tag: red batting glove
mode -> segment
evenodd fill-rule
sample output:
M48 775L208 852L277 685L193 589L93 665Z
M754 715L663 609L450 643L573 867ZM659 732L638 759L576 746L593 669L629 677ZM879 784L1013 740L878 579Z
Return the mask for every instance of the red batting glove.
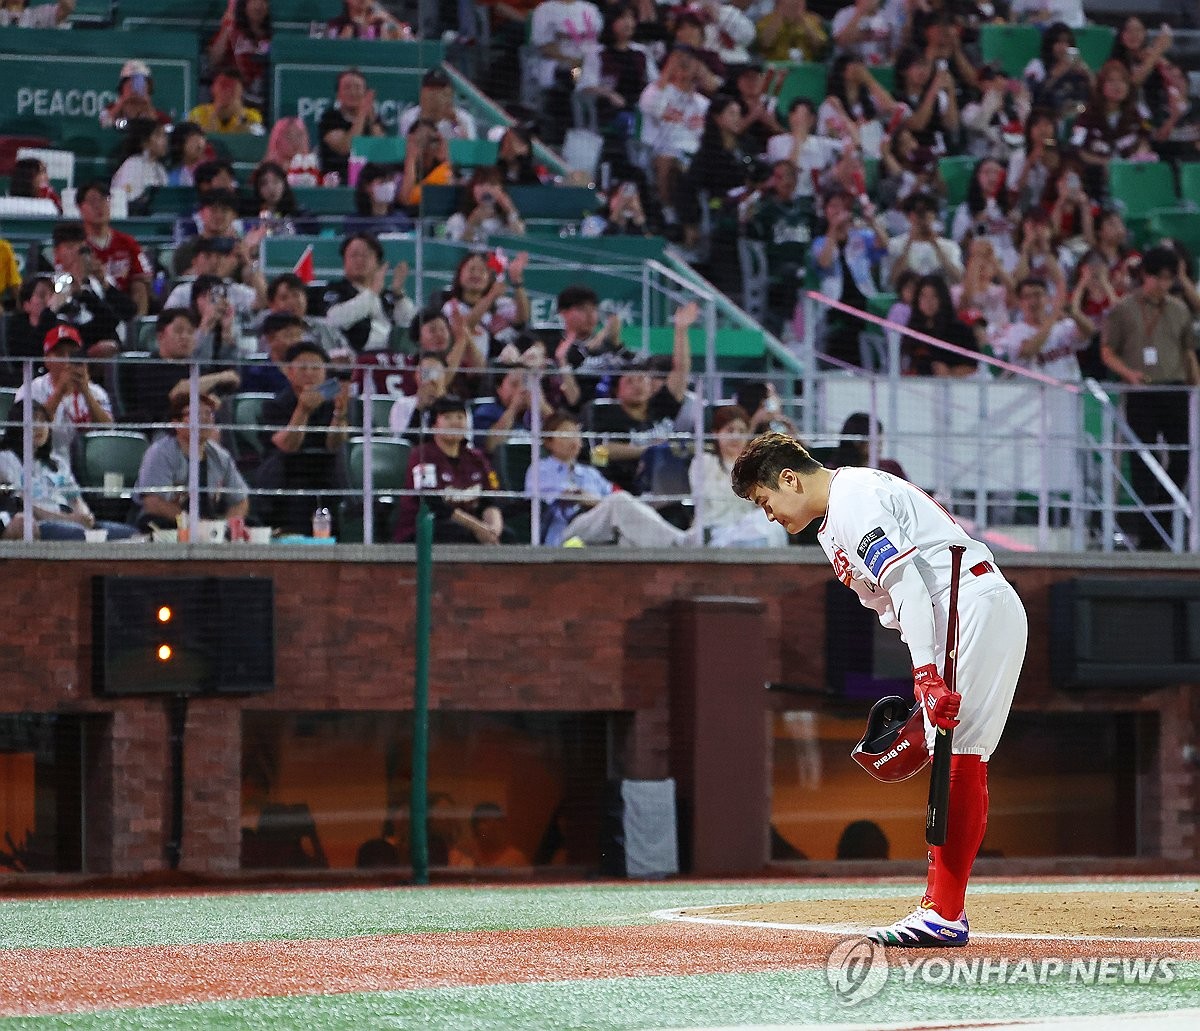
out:
M958 716L962 696L949 690L933 664L914 669L914 693L932 724L940 729L951 729L959 724Z

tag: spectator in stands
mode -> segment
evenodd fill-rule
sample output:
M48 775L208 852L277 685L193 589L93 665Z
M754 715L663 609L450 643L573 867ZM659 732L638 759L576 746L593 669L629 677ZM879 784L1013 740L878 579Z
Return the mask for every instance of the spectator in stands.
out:
M1010 321L1009 310L1010 298L1015 298L1015 290L1012 278L998 259L991 241L985 235L966 238L966 265L963 280L951 288L951 295L962 320L972 326L981 321L987 338L990 343L1009 326Z
M287 179L287 173L283 167L271 161L263 161L254 170L250 178L251 196L245 206L245 213L249 216L248 225L265 226L270 235L291 235L309 228L302 220L307 213L301 208Z
M1100 209L1083 189L1084 169L1076 159L1069 159L1061 164L1048 185L1042 201L1042 208L1049 211L1049 222L1052 235L1062 254L1066 255L1069 264L1073 264L1073 256L1083 253L1094 244L1094 213Z
M1083 27L1086 23L1082 0L1012 0L1010 11L1013 22L1030 23L1053 28L1053 23L1063 23L1073 28Z
M132 299L137 317L145 316L149 312L151 265L139 244L133 237L112 227L109 189L103 180L92 180L77 189L76 198L88 243L107 280Z
M381 40L409 40L414 37L411 28L397 19L376 0L343 0L342 13L327 23L327 33L330 38Z
M432 428L434 416L433 407L437 401L448 393L448 386L454 375L448 366L445 353L437 351L423 351L418 354L414 369L415 387L411 392L397 396L389 412L388 424L391 432L415 445L424 442Z
M327 380L329 357L321 347L304 339L289 349L284 358L288 386L262 407L262 424L280 429L260 431L267 453L258 473L258 486L265 489L305 490L319 493L280 497L264 502L264 521L288 531L307 534L311 531L313 510L320 506L336 509L333 498L318 494L336 487L336 453L345 445L350 381Z
M337 78L335 104L324 111L318 124L320 170L324 173L337 173L340 183L348 184L348 162L353 138L357 136L383 136L387 133L377 114L375 91L368 88L365 76L354 67L340 73Z
M977 87L977 69L963 47L964 18L961 11L947 5L940 8L934 8L931 16L918 27L914 22L913 40L924 40L923 52L931 67L935 69L945 68L949 73L960 103L968 91Z
M750 414L749 433L751 437L768 430L796 435L798 431L792 421L783 412L783 403L773 382L766 380L740 380L734 391L735 404Z
M354 352L388 349L393 326L409 326L416 311L416 305L405 293L404 286L409 270L405 262L398 263L389 280L382 244L369 233L356 233L345 238L340 245L344 277L330 282L324 294L328 324L341 331Z
M1070 141L1086 168L1085 184L1088 194L1102 197L1107 187L1107 167L1113 159L1128 160L1139 154L1145 155L1149 144L1149 129L1138 109L1135 92L1128 67L1119 61L1109 60L1099 70L1091 99L1073 125Z
M713 412L712 443L695 455L689 469L689 480L692 491L697 500L700 523L692 525L689 539L715 547L747 547L786 546L789 537L783 527L766 519L756 506L734 494L731 484L731 469L750 438L750 416L739 405L722 405Z
M758 52L767 61L818 61L825 57L829 44L829 38L818 14L808 11L806 0L777 0L773 10L759 20L756 27Z
M536 476L538 491L542 499L542 543L551 547L618 543L634 547L673 547L684 543L686 533L665 520L654 508L615 486L596 467L578 461L583 445L579 417L567 411L559 411L547 417L543 425L545 455L526 471L524 490L532 495Z
M866 310L870 299L880 292L876 282L877 269L888 248L888 236L873 208L868 227L856 228L853 223L854 200L847 192L839 191L828 196L825 203L826 233L813 242L812 255L820 280L820 290L825 295L860 310ZM863 326L858 319L830 309L825 315L825 332L821 346L823 353L852 365L861 365L862 355L860 336Z
M528 40L538 55L535 71L538 84L545 91L544 110L549 119L552 140L557 141L570 121L569 99L575 87L575 78L582 68L585 55L599 46L599 36L603 22L599 9L587 0L543 0L533 11Z
M13 26L27 28L50 29L61 27L68 27L67 23L76 6L75 0L59 0L34 6L28 6L28 0L8 0L0 10L0 28Z
M449 865L453 867L482 869L520 867L529 866L529 858L511 840L507 819L501 807L496 802L483 802L474 807L470 822L471 840L462 842L450 850Z
M86 529L105 529L109 539L127 539L135 533L133 527L121 523L97 521L83 497L67 456L54 450L51 444L51 418L46 408L38 402L33 402L33 462L31 488L34 521L33 539L84 541ZM15 405L10 414L11 425L4 429L0 442L0 482L11 489L21 501L26 490L23 461L23 433L24 401ZM0 523L5 541L23 539L25 527L23 513L0 512Z
M618 315L610 314L601 327L599 323L599 298L593 290L583 285L571 285L559 293L557 300L557 311L563 324L563 335L555 350L554 357L562 373L569 406L576 410L596 395L599 378L620 371L634 356L624 348L621 338L621 322Z
M117 86L117 99L102 110L99 117L102 127L123 129L127 123L142 120L154 121L164 125L170 122L170 116L157 109L153 102L154 83L149 67L144 61L134 59L126 62L121 69Z
M480 167L475 169L472 178L463 191L460 209L447 220L445 228L446 239L473 244L485 244L492 235L503 233L510 235L524 235L525 226L515 205L505 190L498 170L493 167Z
M213 78L211 102L194 107L188 117L208 133L262 135L264 131L261 114L256 108L245 105L245 90L243 76L237 67L228 65L219 69Z
M272 314L288 314L304 320L305 336L316 341L329 353L339 352L347 347L344 337L323 318L308 314L308 291L305 282L294 273L284 273L274 278L268 287L266 317Z
M496 166L506 186L521 185L539 185L542 181L542 176L533 162L532 144L534 131L529 124L519 123L504 129L500 137Z
M676 197L680 181L688 163L699 148L709 101L696 89L697 61L689 54L675 49L668 57L657 81L646 87L638 102L643 116L642 141L649 147L656 187L661 207L663 224L678 225L679 219L676 210Z
M62 202L57 192L53 189L47 167L41 159L33 157L19 159L14 163L8 189L9 196L42 199L50 202L61 216Z
M609 192L604 208L584 218L579 235L586 237L621 235L644 236L650 235L638 185L635 181L629 180L618 185Z
M275 162L288 171L289 180L294 170L310 156L314 157L307 129L303 120L295 116L286 116L277 120L271 129L264 160Z
M797 196L814 197L817 191L816 184L820 175L834 164L844 147L844 141L817 135L813 132L816 122L816 109L812 101L804 97L796 97L788 108L788 132L771 138L766 151L767 160L773 162L787 160L798 170Z
M166 168L163 163L168 147L168 136L165 126L150 120L142 120L131 124L124 146L127 155L112 178L110 189L123 192L130 203L138 201L149 190L167 185L168 179Z
M533 403L529 369L519 362L511 365L500 364L501 373L493 391L494 398L475 407L472 414L473 431L477 445L490 455L496 452L512 435L514 430L526 432L530 429ZM539 392L541 419L546 420L555 410L544 392Z
M0 364L0 386L20 386L23 381L21 361L29 358L40 363L44 354L43 340L57 322L57 309L66 301L66 294L54 292L53 279L39 274L26 280L19 286L17 310L4 316L3 338L5 351L9 360Z
M155 321L157 360L133 363L125 368L121 394L125 401L124 420L133 423L163 423L170 419L170 404L175 398L188 396L191 362L198 360L196 332L200 321L194 310L187 308L164 308ZM240 375L233 369L211 370L201 367L198 387L202 393L230 393L237 390L240 384Z
M976 164L969 182L966 199L955 211L950 235L964 250L971 238L984 238L990 242L994 253L1006 271L1011 273L1018 260L1017 250L1013 243L1015 224L1009 197L1004 184L1005 173L1003 165L996 159L986 158Z
M637 18L632 6L623 2L607 8L604 28L599 36L600 47L586 50L577 89L594 96L597 107L597 123L606 131L615 131L622 137L632 136L638 100L646 86L657 77L657 67L647 48L633 41Z
M12 245L5 239L0 238L0 302L6 310L10 307L22 282L20 270Z
M343 232L363 232L375 234L410 232L414 224L398 200L399 178L395 166L368 162L359 171L354 196L356 213L345 220Z
M243 369L241 388L243 392L277 393L287 387L288 381L285 373L286 355L291 348L305 338L307 329L304 319L296 315L282 312L269 312L262 321L260 329L262 347L269 360L253 362Z
M1013 241L1018 244L1018 261L1012 273L1014 280L1019 281L1031 277L1038 278L1047 283L1053 298L1061 298L1066 296L1066 277L1058 258L1054 244L1053 230L1046 212L1039 208L1023 213Z
M749 154L757 157L765 153L770 139L784 131L777 108L777 97L767 92L767 79L761 64L746 64L735 70L731 80L733 88L732 92L740 106L743 120L738 133L744 148Z
M434 517L433 539L438 542L497 544L504 538L505 530L500 507L487 496L499 488L499 480L486 456L467 444L467 416L465 402L452 395L445 395L432 404L434 438L413 448L409 460L406 488L421 492ZM421 498L412 494L399 501L395 539L402 542L412 540L416 531L416 519Z
M248 316L257 305L257 296L253 288L235 283L232 278L237 266L236 241L228 237L199 237L191 250L192 258L182 279L171 291L165 303L166 307L190 306L192 302L193 286L197 279L203 276L208 276L229 285L228 295L235 309Z
M693 157L680 188L680 215L684 230L684 247L694 247L699 233L700 209L700 192L707 192L711 206L723 203L729 193L744 188L754 167L753 157L743 150L739 134L743 121L740 104L733 96L719 94L710 101L699 149Z
M1141 259L1141 285L1113 307L1104 324L1101 341L1101 358L1109 370L1132 387L1148 386L1181 388L1200 384L1192 315L1184 302L1170 295L1178 271L1178 256L1169 248L1153 247ZM1188 455L1188 390L1134 390L1125 393L1125 413L1134 435L1147 446L1155 449L1160 438L1171 447L1162 463L1173 481L1186 495L1189 461L1199 460ZM1165 503L1168 496L1144 461L1133 457L1131 475L1134 491L1143 504ZM1164 543L1143 517L1130 524L1141 548L1162 548Z
M890 64L894 54L895 39L892 22L882 10L880 0L856 0L851 4L841 8L834 14L831 25L831 32L836 50L841 55L848 55L866 65L876 66Z
M66 295L66 300L59 309L59 319L76 325L90 357L107 357L114 353L121 323L133 317L136 311L134 302L113 283L106 278L104 271L87 241L83 223L63 222L55 226L52 235L56 291Z
M1091 265L1085 265L1064 312L1063 301L1051 305L1045 281L1030 277L1019 282L1016 289L1021 318L1014 322L1002 333L991 338L997 357L1022 367L1035 370L1065 382L1079 382L1082 378L1077 355L1088 347L1097 327L1082 310L1083 298L1093 271Z
M1024 71L1025 82L1032 95L1033 105L1053 113L1055 119L1071 117L1087 104L1092 88L1092 76L1090 70L1080 57L1071 28L1060 21L1043 31L1040 55L1031 60Z
M448 144L433 125L418 121L407 136L404 167L400 187L401 202L418 215L423 187L428 185L439 186L450 185L455 177L450 163Z
M1125 264L1133 253L1128 244L1128 231L1119 210L1111 207L1100 212L1094 219L1095 244L1094 253L1102 258L1105 269L1112 274Z
M68 460L78 427L102 426L113 423L112 405L106 390L91 381L87 363L82 360L83 338L73 325L53 325L43 339L43 353L46 372L31 381L31 399L44 407L51 423L53 452ZM24 401L26 394L23 385L17 392L13 401Z
M961 116L966 152L977 157L990 157L1005 164L1020 142L1020 133L1031 109L1032 103L1029 91L1020 80L1007 78L998 67L983 65L977 73L979 98L970 101L963 107Z
M189 394L185 393L171 399L170 420L174 425L174 432L163 434L150 445L143 457L134 489L138 508L133 521L144 533L156 528L176 528L180 516L188 512L189 459L191 406ZM199 512L202 519L246 518L249 513L248 487L231 454L219 442L219 431L215 423L220 402L213 394L201 393L198 399L200 464L199 495Z
M874 464L870 465L870 452L871 420L868 413L856 412L848 416L842 425L839 443L830 460L830 468L846 467L875 468L903 479L908 478L900 463L892 459L878 458ZM874 422L874 432L877 442L882 435L882 428L877 418Z
M948 67L935 67L924 52L908 47L896 58L897 97L910 111L903 124L914 135L919 145L930 148L935 155L946 154L955 149L960 127L960 118L956 82Z
M167 186L196 186L196 167L209 155L209 139L195 121L182 121L177 123L170 134L170 144L167 154Z
M755 24L748 12L752 5L751 0L734 0L728 3L717 0L701 0L698 6L704 22L704 43L706 48L716 54L723 64L732 69L751 63L751 50L756 42L757 30Z
M456 269L449 293L441 309L448 319L456 312L463 317L470 337L462 363L465 369L481 369L516 337L516 328L523 326L529 321L531 309L523 279L529 258L528 252L519 252L505 267L494 267L489 255L477 253L465 255Z
M194 170L193 177L198 199L197 209L201 206L205 197L209 192L236 191L239 185L231 162L223 158L213 158L201 162ZM200 228L197 222L195 232Z
M199 321L196 334L195 359L204 363L235 361L238 356L241 331L241 320L238 312L229 298L227 285L215 276L201 275L193 282L191 293L191 306Z
M1045 109L1035 108L1025 121L1023 148L1015 151L1009 159L1005 184L1012 202L1018 210L1025 210L1039 203L1051 178L1060 164L1061 156L1056 137L1056 119L1052 112Z
M422 77L417 104L410 107L400 115L397 127L397 135L407 136L413 125L422 120L434 125L444 139L477 139L477 129L475 119L465 110L456 106L453 86L449 77L439 68L432 68Z
M174 251L173 264L176 275L184 274L190 267L202 241L229 240L233 246L226 252L233 255L236 264L244 265L242 278L258 290L261 276L254 267L258 259L258 246L267 233L269 226L259 225L242 235L240 226L236 219L237 197L232 191L212 190L201 195L198 219L184 219L185 227L189 229L198 225L199 233L183 240ZM223 269L220 273L223 277L232 273Z
M598 440L592 451L592 459L595 464L601 455L607 459L605 475L621 489L636 493L639 460L650 446L667 440L674 430L674 421L680 410L686 393L691 361L688 330L698 317L699 309L693 301L678 308L674 317L674 341L671 370L663 386L655 390L649 364L643 357L627 363L618 375L615 394L617 404L591 405L586 420L587 427ZM597 455L597 446L605 449Z
M960 281L963 271L961 249L951 240L938 235L936 221L938 206L936 200L927 193L913 193L905 200L902 207L908 221L908 232L888 242L889 279L893 284L902 270L910 268L923 275L938 273L951 282Z
M926 274L917 283L909 327L941 341L969 351L979 351L978 342L974 333L956 314L945 278L937 274ZM925 376L960 377L973 374L979 365L975 359L906 337L902 346L902 354L906 359L909 373Z
M751 192L738 206L738 216L747 239L765 242L769 277L768 311L790 313L795 305L796 292L807 261L812 237L813 201L810 196L797 196L797 169L789 160L783 160L772 163L770 176L760 188Z
M706 47L704 34L706 18L692 8L684 7L676 15L672 24L673 37L670 47L690 53L696 61L696 85L698 90L706 96L712 96L721 90L727 76L728 71L716 51Z
M946 193L946 186L940 175L937 157L931 148L918 143L916 135L902 124L891 136L884 138L881 151L880 178L876 191L881 207L886 209L887 226L891 232L901 231L907 222L904 206L908 199L918 194L939 197Z
M216 68L234 66L241 73L246 97L252 104L260 105L265 102L267 94L267 76L272 35L271 14L269 0L229 0L218 30L210 42L207 50L210 66Z
M876 79L862 60L850 54L843 54L833 61L828 78L826 96L818 109L815 130L818 136L844 140L862 149L865 155L872 158L880 157L885 124L891 125L899 109L898 103Z
M1170 87L1175 82L1174 66L1166 57L1174 41L1170 26L1165 24L1151 43L1144 23L1135 15L1131 15L1121 24L1109 59L1122 63L1128 69L1133 89L1142 91L1142 98L1148 110L1161 112L1168 109Z

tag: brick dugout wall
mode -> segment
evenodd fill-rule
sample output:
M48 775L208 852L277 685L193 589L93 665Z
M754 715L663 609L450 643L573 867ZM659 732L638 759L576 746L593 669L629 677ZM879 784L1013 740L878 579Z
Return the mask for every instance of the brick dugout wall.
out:
M187 725L184 869L226 875L239 866L240 712L243 708L288 710L403 710L411 707L414 569L409 548L345 549L345 555L274 552L269 562L255 549L195 549L189 562L156 560L157 549L94 546L73 551L34 545L23 553L11 548L4 569L9 606L0 658L0 711L104 713L112 719L89 761L87 795L111 798L107 811L91 811L88 870L130 875L161 870L169 799L168 723L161 700L95 698L90 686L91 577L101 574L150 576L249 575L275 578L278 691L268 698L193 700ZM658 562L582 553L553 561L524 551L492 552L480 563L478 550L440 550L435 572L431 707L467 710L625 711L633 714L622 773L649 779L666 775L669 763L670 620L677 600L709 595L760 598L764 607L768 679L819 686L824 683L824 586L831 573L821 556L795 553L704 561L701 555ZM1017 707L1036 710L1142 710L1162 713L1158 811L1144 825L1143 851L1174 859L1198 858L1196 770L1182 756L1200 729L1200 689L1182 687L1148 694L1055 692L1048 680L1048 586L1057 579L1100 573L1099 563L1085 557L1066 559L1052 567L1031 565L1028 557L1003 563L1029 609L1032 638ZM1104 575L1190 575L1152 557L1122 570L1104 567Z

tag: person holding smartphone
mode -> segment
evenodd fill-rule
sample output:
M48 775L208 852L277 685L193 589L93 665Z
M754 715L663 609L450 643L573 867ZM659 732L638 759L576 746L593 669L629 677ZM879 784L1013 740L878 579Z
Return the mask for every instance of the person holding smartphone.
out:
M135 59L126 62L121 70L117 86L117 99L101 110L99 117L100 125L106 128L124 128L130 122L145 118L164 125L170 122L169 116L155 107L153 101L154 83L150 68L144 61Z

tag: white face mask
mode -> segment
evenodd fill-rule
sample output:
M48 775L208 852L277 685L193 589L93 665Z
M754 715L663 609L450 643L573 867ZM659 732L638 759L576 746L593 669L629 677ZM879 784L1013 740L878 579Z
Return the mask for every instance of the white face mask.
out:
M375 202L389 204L394 201L396 194L396 185L394 181L380 181L372 185L370 189L372 198Z

